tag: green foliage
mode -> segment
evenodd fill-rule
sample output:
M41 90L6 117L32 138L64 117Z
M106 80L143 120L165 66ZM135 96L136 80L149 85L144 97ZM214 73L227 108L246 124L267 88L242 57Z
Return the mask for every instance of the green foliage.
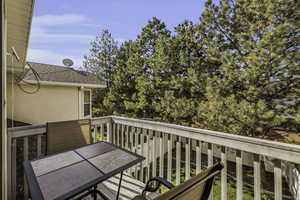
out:
M227 177L227 199L236 199L236 181L229 177ZM217 199L217 200L221 199L221 178L220 176L216 176L214 181L213 192L213 199ZM243 187L243 199L246 200L253 200L254 192L252 187L245 185ZM261 194L262 200L267 200L274 199L274 195L272 194L263 193ZM185 168L180 168L180 183L183 183L185 180ZM176 174L175 172L171 174L172 179L171 183L176 186ZM197 171L193 168L191 168L191 177L195 176ZM162 190L161 192L166 192L169 190L165 187L161 186Z
M299 107L299 91L295 90L300 87L299 77L300 73L299 62L299 48L300 44L299 31L299 15L295 14L297 9L294 5L295 1L271 1L267 0L263 1L247 1L243 0L229 1L224 0L217 6L208 1L207 7L202 17L203 26L202 30L206 32L214 32L214 36L218 42L219 45L217 49L213 46L208 45L207 52L213 52L213 55L218 55L218 59L221 64L218 69L219 75L208 79L206 92L207 101L201 103L198 111L210 128L241 134L255 136L267 133L271 128L279 126L283 123L290 117L295 117L297 107Z
M104 89L100 89L96 88L98 89L92 89L92 117L98 117L110 115L112 113L109 113L107 108L103 103L104 100L107 94L107 91Z
M113 38L111 33L106 29L101 32L101 34L94 39L91 43L90 51L88 56L84 56L83 66L83 70L93 73L100 79L103 79L106 83L108 88L110 88L112 84L112 78L115 68L116 61L116 57L118 50L118 45L117 41ZM98 89L93 89L92 104L93 105L92 112L93 117L96 117L110 114L108 110L103 103L105 97L108 90Z
M112 83L112 76L114 71L114 67L116 62L116 56L118 49L118 45L117 41L113 38L111 33L107 30L106 29L102 31L100 35L95 38L96 39L91 42L90 52L88 56L84 56L83 66L84 70L91 72L95 74L100 78L103 78L106 82L108 87L110 87Z
M162 37L169 37L171 32L166 29L166 25L158 20L157 18L153 18L143 29L141 33L135 41L128 41L121 45L117 58L116 69L113 79L114 86L110 91L105 102L105 105L109 106L113 113L118 114L126 114L127 116L142 117L142 118L149 117L155 117L155 111L153 107L154 98L156 94L154 86L154 72L151 66L151 61L155 52L157 40Z
M252 0L221 0L216 4L208 0L198 23L186 21L176 26L173 35L167 28L165 24L156 18L151 19L141 32L136 39L124 42L116 52L111 76L105 79L111 80L111 86L105 98L103 105L106 113L110 113L132 117L149 118L175 123L251 136L261 136L273 128L291 122L299 124L300 98L300 69L299 65L300 55L299 50L300 46L299 11L299 2L292 0Z

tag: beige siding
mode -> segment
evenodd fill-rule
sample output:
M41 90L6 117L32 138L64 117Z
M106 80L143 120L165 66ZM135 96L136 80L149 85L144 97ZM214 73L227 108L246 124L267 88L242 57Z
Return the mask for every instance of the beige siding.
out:
M8 56L7 63L7 71L22 72L25 65L26 58L30 31L34 4L34 0L6 0L6 4L7 26L7 49L8 53L13 54L12 47L14 48L20 60L17 62L16 58L12 59L12 56Z
M82 118L82 112L79 113L79 109L83 107L82 106L80 100L83 96L83 91L75 87L49 86L42 85L40 89L37 93L33 94L27 94L22 91L15 83L13 87L13 93L12 90L12 85L8 83L8 118L12 118L15 120L21 121L33 124L39 124L54 121L72 120ZM81 97L77 96L80 94Z

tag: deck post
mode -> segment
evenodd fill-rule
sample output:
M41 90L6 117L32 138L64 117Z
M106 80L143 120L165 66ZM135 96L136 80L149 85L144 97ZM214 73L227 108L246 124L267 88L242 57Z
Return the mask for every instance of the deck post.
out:
M274 165L274 182L275 182L274 186L275 200L281 200L282 198L282 173L281 164L281 160L276 159L273 161Z
M253 163L254 167L254 200L261 200L261 171L260 156L257 154L252 155L254 156L254 165Z
M185 145L185 180L191 179L190 178L190 155L191 157L190 152L190 148L191 140L188 138L186 138Z
M227 200L227 191L228 193L227 186L227 147L222 146L221 149L221 160L224 166L223 170L221 172L221 200Z
M181 161L181 137L178 137L177 141L176 142L176 185L179 185L180 183L180 177Z
M214 145L211 143L207 143L207 153L208 159L207 163L208 161L208 166L207 166L208 168L212 166L213 166L213 162L214 150L213 152ZM213 196L213 192L210 194L209 199L209 200L213 200L214 199ZM213 185L211 190L212 191L213 191Z
M113 135L112 130L112 125L113 121L111 119L110 122L107 123L107 141L113 143L112 136Z
M202 142L198 140L196 142L196 174L199 174L201 171L201 169L202 165L201 167L202 155Z
M243 170L242 151L238 150L236 150L236 180L237 178L236 185L236 199L238 200L242 200L243 198Z
M167 139L168 143L168 155L167 153L168 159L168 163L167 178L170 183L172 180L172 148L173 136L169 134L167 135L169 137Z

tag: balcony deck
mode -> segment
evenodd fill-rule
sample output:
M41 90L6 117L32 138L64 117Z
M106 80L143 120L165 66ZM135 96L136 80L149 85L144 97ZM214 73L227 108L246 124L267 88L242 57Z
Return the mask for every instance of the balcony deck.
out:
M296 165L300 164L300 146L223 133L151 121L112 116L92 119L93 141L104 140L111 142L119 146L144 156L146 159L141 165L135 166L126 171L127 175L122 185L121 194L122 199L130 199L141 192L145 182L150 178L158 175L178 185L200 171L218 161L222 161L225 166L214 188L220 193L214 197L225 200L234 198L240 200L245 197L245 189L250 190L249 194L253 199L258 200L267 195L271 199L279 200L284 199L292 199L295 192L289 185L293 185L294 190L300 189L298 185L300 178L297 174ZM37 158L45 154L46 135L46 125L37 125L9 129L8 156L9 170L9 199L28 199L28 188L24 180L21 163L25 160ZM105 183L108 188L116 191L118 180L116 176ZM234 189L234 194L229 194Z
M123 200L130 200L141 193L145 185L144 183L135 179L127 174L124 174L122 180L122 186L120 190L120 199ZM119 176L116 176L109 179L103 183L98 185L98 188L103 194L111 199L116 199L116 197L119 181ZM92 199L91 197L87 197L86 200Z

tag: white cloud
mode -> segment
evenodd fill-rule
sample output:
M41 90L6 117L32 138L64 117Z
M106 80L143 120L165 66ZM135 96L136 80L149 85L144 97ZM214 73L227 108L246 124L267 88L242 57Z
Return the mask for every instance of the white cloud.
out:
M86 16L74 14L65 14L63 15L47 15L37 16L33 17L33 25L40 26L48 26L59 25L72 24L85 23L89 21L89 17L88 19Z
M64 55L53 51L41 49L29 49L28 52L28 61L32 61L37 62L49 64L59 65L61 66L62 64L63 66L62 61L64 58L69 58L73 60L74 62L74 67L77 68L81 66L82 64L82 57L74 55Z
M93 35L85 34L79 34L72 32L70 33L67 28L60 25L74 25L78 30L80 25L85 25L85 23L90 22L88 18L82 15L68 14L62 15L47 15L37 16L33 18L32 27L31 32L30 43L34 45L39 44L47 44L51 45L59 43L59 44L71 42L72 43L77 42L75 43L85 44L89 43L94 37ZM58 30L64 33L54 33Z
M51 45L59 43L60 44L72 43L83 44L89 44L92 39L94 39L94 36L92 35L80 34L60 34L48 33L46 30L42 29L32 29L31 40L31 44L47 44Z
M33 18L31 33L30 38L30 44L27 57L28 60L38 62L50 64L62 65L62 61L65 57L70 58L74 61L74 66L78 67L82 65L82 57L88 49L91 40L93 40L96 36L85 33L79 32L75 30L88 30L87 26L92 26L88 17L82 15L70 14L66 14L62 15L47 15L37 16ZM82 26L86 27L83 29Z
M30 61L45 63L50 64L62 65L62 60L65 58L71 58L74 62L74 67L78 67L82 66L82 58L88 51L91 42L96 36L85 33L81 33L87 31L92 27L96 27L98 25L93 24L89 18L85 16L81 15L71 14L65 14L63 15L47 15L37 16L33 18L33 20L30 38L30 44L28 52L27 59ZM124 42L125 40L121 38L115 39L120 43ZM80 29L80 32L75 31Z

